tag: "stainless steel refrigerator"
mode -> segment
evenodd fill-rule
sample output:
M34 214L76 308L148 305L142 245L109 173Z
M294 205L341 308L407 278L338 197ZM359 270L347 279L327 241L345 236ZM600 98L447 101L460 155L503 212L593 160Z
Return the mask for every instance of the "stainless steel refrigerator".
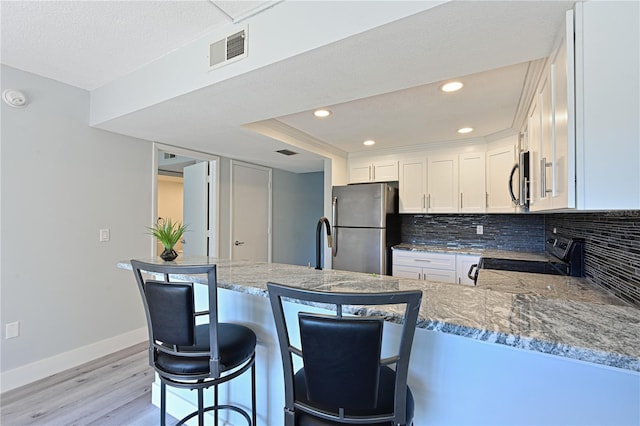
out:
M333 240L333 269L360 272L391 275L391 246L399 242L398 192L397 188L385 183L374 183L333 187L332 210Z

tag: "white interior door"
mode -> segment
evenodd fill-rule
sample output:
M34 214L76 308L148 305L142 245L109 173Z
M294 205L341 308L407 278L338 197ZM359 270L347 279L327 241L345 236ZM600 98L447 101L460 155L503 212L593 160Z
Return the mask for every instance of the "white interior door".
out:
M188 228L184 235L183 254L195 256L208 256L208 248L209 186L208 182L209 168L209 162L203 161L190 166L184 167L183 172L184 185L183 200L183 220Z
M231 229L230 248L231 258L235 260L271 261L271 169L244 163L232 161L231 168Z

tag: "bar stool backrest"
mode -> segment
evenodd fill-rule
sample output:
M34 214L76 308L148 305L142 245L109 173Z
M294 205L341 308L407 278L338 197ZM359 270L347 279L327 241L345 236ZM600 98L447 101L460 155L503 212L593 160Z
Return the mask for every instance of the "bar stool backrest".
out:
M270 282L267 286L277 330L285 379L285 425L290 426L299 424L320 425L330 421L342 424L373 423L403 425L411 423L413 414L413 397L407 386L409 359L422 295L421 291L400 291L373 293L322 292L301 289ZM383 312L389 309L392 304L402 313L402 331L394 353L381 359L384 325ZM299 312L297 327L287 322L283 301L292 301L303 304L325 307L336 314L323 314ZM303 367L294 372L294 365L299 364L301 359ZM291 335L299 327L299 336Z

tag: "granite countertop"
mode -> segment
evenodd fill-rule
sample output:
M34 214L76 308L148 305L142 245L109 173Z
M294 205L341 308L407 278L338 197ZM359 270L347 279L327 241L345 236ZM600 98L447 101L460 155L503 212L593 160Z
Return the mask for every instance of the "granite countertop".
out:
M316 270L310 267L272 263L221 260L209 258L178 258L177 263L188 264L214 263L218 265L217 274L219 287L257 296L268 297L266 286L268 281L315 290L357 292L419 289L424 293L418 321L419 328L462 336L492 343L541 352L634 371L640 371L640 310L611 300L578 296L571 298L550 296L528 291L522 292L460 285L333 270ZM402 317L391 309L381 313L389 321L400 322ZM118 262L119 268L132 269L128 261ZM503 274L499 280L524 279ZM491 276L482 271L482 280L491 281ZM204 278L190 277L190 281L201 282ZM534 280L545 280L550 276L540 275ZM573 292L579 296L582 292L576 288ZM553 290L557 284L548 284ZM568 288L566 294L573 293ZM162 262L159 258L153 262Z
M593 284L585 278L509 271L480 269L476 286L479 288L515 294L540 296L551 299L560 299L570 301L576 301L610 305L629 306L627 303Z

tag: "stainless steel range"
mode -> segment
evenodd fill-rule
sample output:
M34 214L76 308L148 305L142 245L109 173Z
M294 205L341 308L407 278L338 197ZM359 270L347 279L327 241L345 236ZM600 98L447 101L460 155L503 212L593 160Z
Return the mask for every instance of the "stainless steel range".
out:
M469 272L469 278L477 281L478 273L480 269L498 270L524 272L579 277L583 277L585 272L584 261L584 239L570 238L553 234L545 240L545 252L547 256L547 260L539 261L502 258L482 257L474 273L473 266Z

